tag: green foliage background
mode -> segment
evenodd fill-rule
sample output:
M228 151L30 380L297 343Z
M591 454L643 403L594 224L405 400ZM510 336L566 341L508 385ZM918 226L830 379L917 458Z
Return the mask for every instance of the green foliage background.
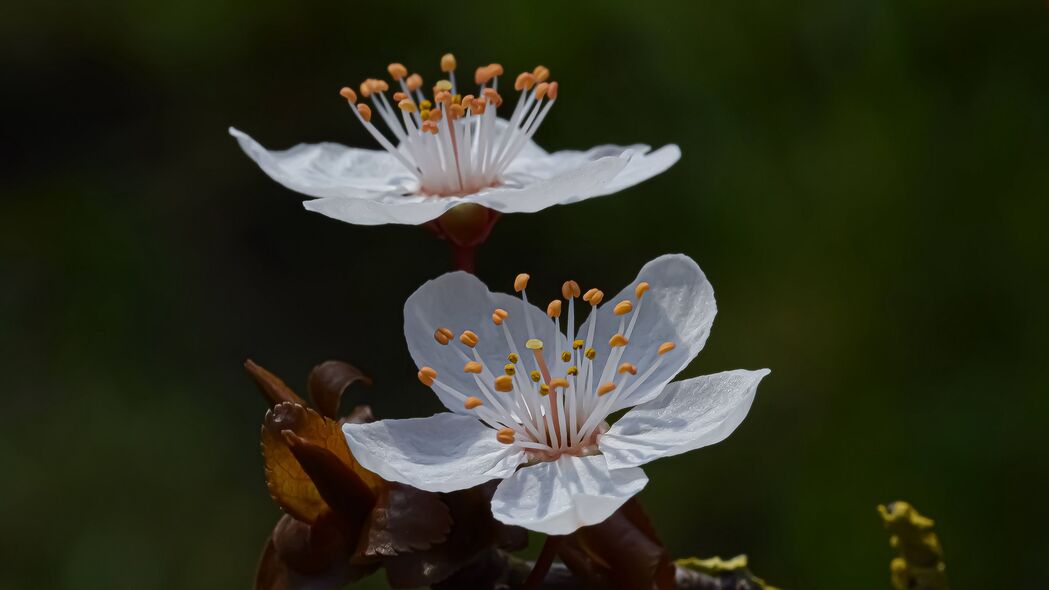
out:
M279 513L264 493L257 436L264 405L239 367L248 355L299 387L313 364L332 357L352 361L373 375L378 385L352 396L386 418L425 415L440 408L416 381L401 333L401 304L415 287L449 267L445 247L417 227L351 227L302 210L300 198L269 180L241 153L225 128L235 124L272 148L321 139L371 146L335 92L400 60L434 80L440 53L453 51L464 69L499 60L512 73L542 62L561 83L561 98L536 139L548 149L583 148L603 142L679 143L685 155L668 173L617 196L503 219L479 259L479 274L494 287L509 287L515 272L532 272L535 298L553 297L565 278L615 291L654 255L681 250L697 259L715 285L720 311L711 339L687 376L740 367L772 369L745 424L722 445L650 466L651 483L641 497L675 555L748 553L756 573L785 588L886 588L889 551L873 506L902 496L935 518L957 588L1020 587L1049 581L1046 466L1049 209L1049 12L1043 2L955 0L684 2L335 3L252 0L98 3L75 0L7 5L0 23L4 148L0 221L0 587L35 589L247 588L263 538Z

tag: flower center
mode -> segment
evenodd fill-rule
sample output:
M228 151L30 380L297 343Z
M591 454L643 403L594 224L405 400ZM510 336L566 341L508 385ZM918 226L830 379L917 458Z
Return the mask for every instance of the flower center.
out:
M456 336L451 329L440 326L433 335L437 342L452 349L464 363L463 372L472 375L477 391L462 392L439 380L437 372L429 367L422 367L417 374L421 382L453 397L495 431L497 441L523 449L538 461L552 460L564 454L584 455L597 453L596 440L608 425L604 421L620 398L628 397L646 382L663 361L664 355L676 346L670 341L660 345L654 362L642 373L633 363L621 362L630 342L649 284L640 282L635 289L635 300L626 299L615 304L614 313L619 327L606 346L599 342L605 362L599 371L597 362L599 355L594 341L598 317L597 311L604 298L603 291L592 289L583 294L576 281L566 281L562 287L562 294L568 305L565 338L555 337L553 344L537 339L526 293L529 274L520 274L515 281L515 289L521 296L521 311L524 315L528 338L520 349L507 324L510 312L502 308L491 311L491 321L502 330L508 352L503 366L494 369L486 365L477 349L486 346L502 347L500 343L482 343L475 332L467 330ZM591 307L586 335L576 333L574 301L581 296ZM561 334L562 299L554 299L547 307L547 316L557 334Z
M453 54L445 54L441 60L441 70L447 77L436 82L428 99L422 91L423 79L418 73L409 74L404 64L392 63L387 68L392 79L401 88L388 99L389 83L378 79L367 79L359 85L361 99L370 99L372 107L364 102L357 103L358 95L353 89L344 86L339 93L350 103L357 118L378 142L419 181L421 193L441 196L464 195L502 183L504 172L537 130L557 99L558 82L547 82L551 71L540 64L533 71L518 74L513 89L521 93L509 121L497 120L497 111L504 101L498 91L499 77L503 75L502 65L494 64L477 68L474 78L479 88L476 95L459 93L455 73L457 64ZM372 123L373 112L378 114L393 137L393 142Z

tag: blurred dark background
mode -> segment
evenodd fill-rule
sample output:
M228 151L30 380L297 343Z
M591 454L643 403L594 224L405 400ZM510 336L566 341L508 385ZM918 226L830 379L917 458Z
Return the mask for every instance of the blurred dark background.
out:
M465 71L496 60L513 73L544 63L561 83L561 98L536 139L547 149L585 148L600 143L678 143L684 159L667 173L620 195L503 219L479 257L479 275L495 288L509 289L515 272L532 272L536 298L553 297L565 277L615 291L657 254L682 251L697 259L715 285L720 311L711 339L687 376L741 367L773 369L744 425L722 445L652 465L642 500L675 555L749 554L755 572L784 588L886 588L889 551L874 506L902 497L937 519L955 588L1036 587L1049 583L1047 399L1049 130L1049 15L1043 2L957 0L554 3L346 3L188 0L180 3L50 1L6 5L0 24L3 120L0 228L0 587L15 589L248 588L263 538L280 514L264 491L257 437L264 404L240 366L250 356L301 389L310 366L332 357L356 363L377 381L350 396L387 418L430 414L440 406L418 383L403 341L401 305L416 286L449 268L447 249L419 227L354 227L303 211L300 197L266 178L226 133L235 124L271 148L324 139L372 147L336 92L400 60L432 81L442 52L453 51Z

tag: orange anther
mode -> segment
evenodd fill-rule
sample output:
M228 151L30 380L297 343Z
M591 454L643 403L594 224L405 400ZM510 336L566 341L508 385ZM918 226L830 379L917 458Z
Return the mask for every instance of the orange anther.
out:
M546 93L549 100L553 101L557 99L559 84L555 81L550 83Z
M360 103L357 105L357 109L362 118L367 122L371 122L370 121L372 114L371 108L366 104Z
M344 98L350 103L355 103L357 99L357 95L351 88L347 87L340 88L339 94Z
M513 444L515 440L515 431L511 428L507 427L499 430L496 437L499 442L505 444Z
M492 88L485 88L482 94L485 98L497 107L502 105L502 98L496 90Z
M565 299L570 299L574 297L578 297L580 295L581 291L579 284L575 280L570 280L563 283L562 290L562 294Z
M560 317L562 309L562 303L560 299L556 299L551 301L548 305L547 309L547 313L548 317L553 318Z
M495 379L494 386L495 390L499 392L509 392L513 391L513 377L509 375L501 375Z
M461 118L465 113L464 107L460 104L451 104L448 110L453 119Z
M486 108L486 104L484 101L475 99L471 106L471 112L475 115L479 115L484 113Z
M466 398L464 402L464 407L468 410L472 410L483 405L482 400L477 397L471 396Z
M504 71L502 65L497 63L493 63L486 66L493 77L503 75Z
M514 284L514 288L515 292L520 292L527 288L528 283L530 278L530 275L526 273L520 273L515 277Z
M460 341L465 345L472 348L476 346L479 340L477 335L473 331L467 330L460 335Z
M436 124L432 120L428 120L423 122L421 129L424 132L429 132L434 134L438 134L438 128Z
M675 349L676 345L672 342L665 342L659 346L658 351L658 355L662 355Z
M629 340L625 336L621 334L616 334L610 338L609 342L609 346L612 347L624 346L628 344Z
M617 372L620 374L629 373L632 375L636 375L638 371L637 367L633 364L628 362L624 362L618 367Z
M370 80L364 80L359 87L361 97L368 98L371 94L372 90Z
M531 90L536 82L534 75L527 72L523 72L516 78L514 86L515 90L519 91L524 90Z
M538 64L533 71L532 74L537 82L545 82L549 78L550 74L550 70L544 66Z
M451 93L445 90L439 90L435 88L434 99L435 102L445 105L451 104L452 100L452 97Z
M645 282L641 282L636 286L635 291L635 295L639 300L649 289L649 283Z
M545 82L537 84L534 91L535 93L535 98L540 101L546 94L550 84Z
M502 324L506 317L508 317L508 312L498 307L492 314L492 320L495 325L502 325Z
M406 85L409 90L413 92L422 87L423 81L422 77L416 73L412 73L406 80Z
M438 374L435 370L429 367L421 367L417 374L419 381L428 387L432 386Z
M406 93L399 91L393 94L394 101L399 102L410 98Z
M408 73L406 68L403 64L397 63L392 63L388 65L387 69L391 77L395 80L400 80L405 77Z
M387 82L383 80L377 79L372 79L371 82L372 86L371 87L373 92L385 92L389 90L389 86Z
M483 367L479 362L473 361L468 361L464 366L464 372L474 374L481 374Z
M603 300L604 293L597 288L592 288L586 292L583 296L583 300L589 303L593 306L599 305Z
M437 123L441 118L443 114L441 110L436 108L430 110L429 118L430 122ZM433 128L433 132L436 133L438 128L434 124Z
M455 70L457 66L456 60L453 54L448 53L441 56L440 66L442 72L449 72Z
M437 342L442 345L447 345L454 336L454 332L453 332L448 328L444 327L440 327L434 332L434 337Z
M616 304L613 311L615 315L619 316L624 315L630 313L633 309L633 305L631 301L627 300L623 300Z
M597 395L602 396L607 394L616 389L616 384L609 382L600 385L597 391Z

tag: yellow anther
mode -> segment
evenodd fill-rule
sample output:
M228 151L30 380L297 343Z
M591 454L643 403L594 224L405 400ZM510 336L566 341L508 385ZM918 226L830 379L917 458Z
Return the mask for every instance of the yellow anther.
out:
M568 280L562 284L562 294L565 299L569 299L580 296L581 290L579 284L573 280Z
M571 353L567 351L565 351L561 353L561 358L563 362L567 362L571 361L572 357Z
M515 353L510 353L507 358L510 362L516 364L519 360L519 356Z
M530 278L530 275L526 273L520 273L515 277L514 284L514 288L515 292L520 292L527 288L528 283Z
M536 82L535 77L533 74L527 72L523 72L516 78L514 86L515 90L519 91L532 89Z
M438 81L435 85L435 89L438 91L444 91L446 92L451 90L452 86L450 81L442 79Z
M543 350L544 345L542 340L533 338L526 341L525 345L528 350L539 351Z
M366 122L370 122L372 114L371 108L366 104L360 103L356 105L358 112L364 120Z
M603 300L604 293L597 288L592 288L586 292L583 296L583 300L589 303L593 306L598 306Z
M516 375L516 366L512 363L507 363L504 367L504 371L506 375L511 376Z
M501 106L503 100L499 94L495 89L491 88L485 88L482 94L484 97L486 99L497 107Z
M428 387L432 386L438 374L437 371L429 367L421 367L417 374L419 381Z
M480 374L482 371L482 367L481 363L474 361L468 361L464 366L464 372L469 373L476 374Z
M454 332L453 332L448 328L444 327L440 327L434 332L434 337L437 342L442 345L447 345L454 336Z
M649 283L645 282L640 282L635 288L635 295L639 300L649 289Z
M596 350L592 347L585 349L584 356L589 360L593 360L596 356Z
M447 53L441 57L440 67L442 72L449 72L455 70L457 66L456 60L453 54Z
M631 301L627 300L623 300L616 304L613 311L615 315L619 316L624 315L630 313L633 309L633 305Z
M573 349L577 350L582 349L585 344L586 343L582 340L577 339L573 341L572 345Z
M620 374L629 373L632 375L636 375L638 371L637 367L633 364L628 362L624 362L618 367L617 372Z
M570 366L566 371L567 374L573 376L578 374L578 367L574 366Z
M568 385L569 385L567 379L563 378L556 378L550 381L550 388L554 390L558 388L567 389Z
M675 349L676 345L672 342L665 342L659 346L658 351L658 355L662 355Z
M551 301L548 305L546 310L548 317L553 318L560 317L562 310L562 303L560 299L556 299Z
M359 87L360 93L362 97L367 98L371 95L372 90L370 80L365 80L367 81L362 82Z
M551 82L546 92L546 94L550 101L553 101L557 99L559 85L557 81Z
M387 69L390 75L393 79L398 81L408 75L408 71L404 65L399 63L392 63L388 65Z
M461 104L462 100L462 95L460 94L454 94L452 97L452 103L455 104Z
M616 384L608 382L599 386L597 390L597 395L600 396L606 395L616 389Z
M408 99L404 99L398 103L398 107L403 111L411 113L416 111L416 105L412 100Z
M534 382L539 382L541 379L541 373L537 370L532 370L529 375L530 379Z
M472 348L476 346L479 340L477 334L469 330L465 330L460 336L461 343L467 346Z
M482 400L477 397L471 396L466 398L464 405L465 409L472 410L483 405Z
M424 109L429 110L431 109L433 105L431 101L427 99L424 99L419 103L420 109Z
M544 66L540 65L537 65L532 73L533 76L537 82L545 82L549 78L550 74L550 70Z
M498 431L496 437L499 442L505 444L509 445L514 443L515 439L515 432L512 428L506 427Z
M539 387L539 391L540 395L547 396L550 392L550 387L546 383L542 383Z
M612 347L624 346L628 344L629 340L625 336L621 334L616 334L610 338L609 342L609 346Z
M420 118L424 121L428 121L430 112L430 110L426 109L420 109Z
M536 85L534 92L535 92L535 99L539 100L543 99L546 95L550 84L543 82Z
M411 92L418 90L423 84L423 80L421 76L416 73L412 73L406 80L406 85Z
M357 95L351 88L347 87L340 88L339 94L344 98L350 103L355 103L357 99Z
M496 378L494 383L494 387L496 391L501 392L511 392L513 389L513 378L509 375L503 375Z

